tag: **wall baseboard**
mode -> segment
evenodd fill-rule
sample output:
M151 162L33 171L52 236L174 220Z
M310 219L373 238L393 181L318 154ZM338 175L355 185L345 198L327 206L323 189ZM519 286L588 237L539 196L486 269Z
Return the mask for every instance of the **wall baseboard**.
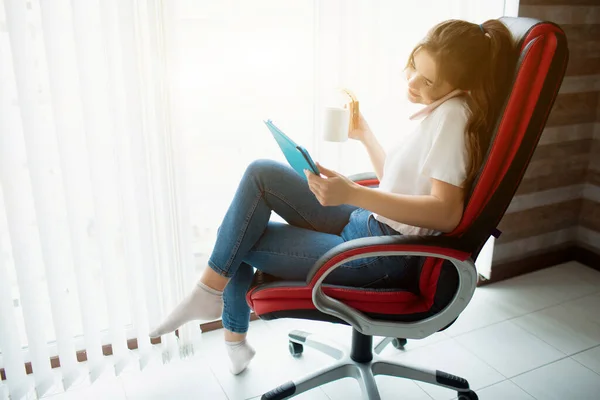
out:
M529 273L556 265L571 261L576 261L596 270L600 270L600 254L586 248L576 245L568 245L562 248L548 252L526 257L526 258L494 265L492 267L492 271L490 279L480 279L478 286L482 286L508 279L521 275Z
M591 268L600 271L600 254L590 249L578 246L574 250L574 260Z

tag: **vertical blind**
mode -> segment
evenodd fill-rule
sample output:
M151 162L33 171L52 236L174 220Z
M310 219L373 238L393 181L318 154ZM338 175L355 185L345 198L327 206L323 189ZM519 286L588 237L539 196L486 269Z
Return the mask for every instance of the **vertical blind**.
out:
M3 372L0 391L17 400L32 393L40 397L56 384L66 390L80 377L93 381L109 368L117 375L129 364L144 368L155 355L166 361L201 351L201 336L196 324L183 326L178 339L172 334L164 336L160 345L151 345L147 334L188 291L207 261L218 227L246 165L256 157L284 160L261 120L271 118L325 165L347 174L369 170L368 158L357 143L331 144L320 140L321 109L338 101L336 88L347 87L358 93L364 115L385 146L411 127L404 117L414 110L403 95L402 72L408 52L434 23L453 17L477 22L515 12L514 1L430 0L411 2L388 0L222 0L4 0L0 5L0 365ZM76 358L85 352L85 364ZM104 355L109 344L113 355Z
M129 362L145 366L153 350L146 333L188 288L182 282L189 282L191 253L186 245L180 222L185 217L174 156L177 150L170 131L164 8L161 1L69 0L39 1L7 0L2 3L0 18L0 176L1 180L0 205L0 362L11 398L19 399L33 390L40 397L55 383L50 358L59 356L62 387L67 388L84 373L93 381L109 367L118 375ZM172 335L160 347L165 361L177 353ZM88 362L79 364L75 353L84 349ZM128 339L137 339L137 351L129 350ZM103 346L111 344L112 357L103 355ZM26 376L25 363L31 363L33 378Z

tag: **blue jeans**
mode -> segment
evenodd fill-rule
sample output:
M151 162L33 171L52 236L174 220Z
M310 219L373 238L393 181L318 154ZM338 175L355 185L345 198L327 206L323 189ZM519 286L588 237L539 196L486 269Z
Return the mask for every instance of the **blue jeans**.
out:
M216 243L208 263L213 270L223 276L231 278L223 293L224 309L222 317L224 327L232 332L244 333L248 330L250 310L245 297L253 278L254 268L285 280L304 281L316 261L329 250L345 241L370 236L401 235L387 225L376 220L369 211L349 205L322 206L310 190L306 181L289 166L270 160L259 160L251 163L245 172L230 206L218 231ZM385 286L387 282L413 281L414 257L370 257L351 261L339 267L327 277L326 283L360 287ZM272 210L288 223L269 221Z

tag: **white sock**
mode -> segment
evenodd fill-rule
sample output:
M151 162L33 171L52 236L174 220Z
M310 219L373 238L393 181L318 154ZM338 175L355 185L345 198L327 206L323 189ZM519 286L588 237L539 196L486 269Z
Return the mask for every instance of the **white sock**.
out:
M211 288L200 282L194 288L192 292L180 303L175 308L162 323L148 335L153 338L158 337L175 330L180 326L187 322L194 320L211 320L219 318L221 316L223 308L222 292Z
M240 373L245 370L248 365L253 358L256 352L253 347L249 345L245 338L244 340L236 342L225 341L230 361L230 372L235 375Z

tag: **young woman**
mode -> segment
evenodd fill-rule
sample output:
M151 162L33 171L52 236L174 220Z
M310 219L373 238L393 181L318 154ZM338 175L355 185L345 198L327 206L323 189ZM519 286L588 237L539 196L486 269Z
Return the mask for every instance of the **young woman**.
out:
M492 19L480 25L452 19L435 26L411 53L405 70L409 101L427 106L419 114L422 120L414 132L403 136L400 144L386 154L362 115L359 124L348 136L364 144L380 182L379 189L363 187L336 172L319 165L323 177L307 172L308 184L289 166L266 160L255 161L249 165L218 231L216 244L202 277L192 291L149 336L156 337L173 331L184 323L193 320L211 320L222 316L231 372L236 375L246 368L256 352L245 339L249 324L250 310L245 297L253 276L253 268L289 280L304 280L315 262L330 249L348 240L370 236L413 234L429 235L452 231L462 219L464 199L482 162L496 118L513 70L513 46L509 31L498 21ZM409 290L416 285L417 259L409 257L370 257L350 262L336 269L328 279L328 283L365 287L405 287ZM269 221L272 210L281 216L288 224Z

